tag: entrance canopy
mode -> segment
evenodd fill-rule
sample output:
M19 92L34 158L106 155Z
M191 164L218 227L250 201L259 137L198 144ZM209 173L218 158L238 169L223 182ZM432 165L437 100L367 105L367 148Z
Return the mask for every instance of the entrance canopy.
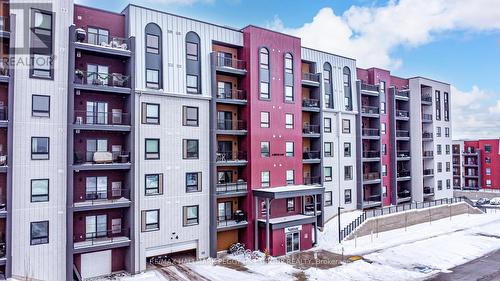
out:
M320 186L302 185L287 185L287 186L268 188L253 189L253 196L262 198L277 199L290 198L294 197L316 195L320 195L324 193L324 187Z

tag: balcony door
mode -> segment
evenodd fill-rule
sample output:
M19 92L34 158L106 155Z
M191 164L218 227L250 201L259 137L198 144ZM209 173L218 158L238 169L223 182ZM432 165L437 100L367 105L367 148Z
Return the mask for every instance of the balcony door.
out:
M217 54L220 67L221 66L228 67L232 67L232 55L231 53L219 52Z
M232 220L232 202L230 201L226 202L219 202L218 205L218 221L225 221Z
M109 67L104 65L100 65L88 64L87 67L87 84L100 85L108 85Z
M108 144L106 139L88 139L87 142L86 161L90 162L94 161L94 153L97 152L107 152L108 150Z
M233 175L232 171L219 171L218 174L218 184L223 184L232 183L232 175Z
M93 216L86 216L86 238L89 239L101 237L105 237L107 232L107 215L97 215Z
M298 231L294 232L288 233L286 235L286 251L287 255L289 253L295 252L300 250L300 232Z
M105 176L101 177L87 177L86 180L86 200L107 199L108 197L108 191L107 193L108 185L108 178Z
M218 141L218 148L219 160L223 161L227 161L232 160L232 154L233 156L232 149L232 141Z
M218 84L218 98L226 99L230 99L232 98L231 94L232 90L232 84L229 82L219 81Z
M86 124L108 124L108 103L104 102L92 102L88 101L87 104L86 119L87 117Z
M228 111L219 111L217 112L218 116L218 129L221 130L232 130L232 112Z

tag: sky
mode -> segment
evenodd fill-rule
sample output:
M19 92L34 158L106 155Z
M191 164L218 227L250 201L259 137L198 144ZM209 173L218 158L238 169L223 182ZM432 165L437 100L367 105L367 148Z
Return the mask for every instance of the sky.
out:
M76 3L119 12L129 3L133 3L197 19L238 28L251 24L268 28L301 37L303 45L357 59L358 67L378 67L391 70L392 75L404 77L423 76L450 83L452 87L451 97L453 126L452 135L454 139L473 138L500 138L500 40L500 0L357 0L351 1L335 0L147 0L75 0Z

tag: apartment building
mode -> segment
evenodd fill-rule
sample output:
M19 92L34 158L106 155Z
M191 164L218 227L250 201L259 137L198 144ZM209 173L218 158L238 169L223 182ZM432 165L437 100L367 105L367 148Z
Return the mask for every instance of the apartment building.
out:
M449 85L420 77L405 79L391 76L389 71L378 69L357 69L355 60L301 46L300 38L250 25L242 29L236 29L130 4L120 14L74 4L71 0L28 3L20 1L2 1L0 8L0 38L2 57L14 60L26 59L35 63L0 67L0 184L0 271L8 277L59 280L85 279L121 271L135 273L145 270L152 257L183 255L199 259L215 256L236 242L278 256L311 248L316 242L318 229L341 210L363 209L426 199L451 197L451 170L450 137Z
M475 190L483 188L488 189L496 189L500 188L500 176L498 172L498 166L500 162L500 155L499 144L500 140L496 139L480 139L478 140L461 140L453 141L453 187L457 189L473 189Z

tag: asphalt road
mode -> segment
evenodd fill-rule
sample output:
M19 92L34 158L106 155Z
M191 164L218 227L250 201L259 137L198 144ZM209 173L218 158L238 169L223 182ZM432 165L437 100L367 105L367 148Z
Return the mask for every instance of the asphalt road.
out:
M500 249L477 259L471 261L465 264L452 268L450 273L440 273L429 279L426 281L500 281Z

